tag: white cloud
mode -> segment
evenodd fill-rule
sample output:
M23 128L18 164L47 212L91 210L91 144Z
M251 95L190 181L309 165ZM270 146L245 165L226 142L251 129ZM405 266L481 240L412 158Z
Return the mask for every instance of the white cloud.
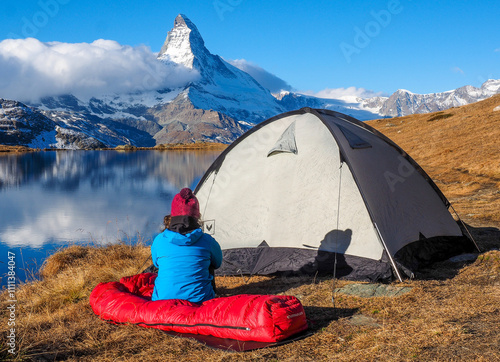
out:
M146 46L133 47L122 45L115 41L99 39L91 43L69 43L53 42L45 43L33 38L25 39L8 39L0 42L0 97L24 101L35 101L42 97L65 94L73 94L78 97L88 97L104 94L121 93L179 87L197 78L198 74L184 67L158 61L155 54Z
M244 59L238 59L234 60L225 60L239 69L249 74L260 84L271 92L276 93L282 90L287 90L291 92L292 88L287 82L262 68L256 64L251 62Z
M457 73L464 74L464 71L460 68L457 66L451 68L452 72Z
M268 89L273 93L276 93L282 90L291 91L295 91L287 82L267 71L254 63L251 62L244 59L239 59L235 60L225 60L239 69L244 71L251 75L255 79L263 86ZM300 93L313 96L320 98L333 99L338 99L346 101L355 101L355 98L369 98L377 96L384 96L384 92L376 92L362 88L349 87L347 88L327 88L318 92L308 91L298 92Z
M384 96L383 92L375 92L371 90L367 90L363 88L351 87L346 88L327 88L322 90L318 92L308 91L302 92L302 93L320 98L333 99L338 99L346 101L355 101L356 98L369 98L379 96Z

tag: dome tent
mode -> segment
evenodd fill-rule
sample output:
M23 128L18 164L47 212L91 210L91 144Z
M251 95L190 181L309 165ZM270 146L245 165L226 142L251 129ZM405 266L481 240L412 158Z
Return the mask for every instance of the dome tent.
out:
M305 108L276 116L259 124L240 137L219 156L201 179L195 191L200 203L205 231L216 238L224 251L224 261L219 274L326 273L332 272L336 260L336 275L347 279L381 281L410 276L423 266L429 263L474 250L474 243L464 235L448 210L449 202L422 168L392 141L371 127L347 115L327 110Z

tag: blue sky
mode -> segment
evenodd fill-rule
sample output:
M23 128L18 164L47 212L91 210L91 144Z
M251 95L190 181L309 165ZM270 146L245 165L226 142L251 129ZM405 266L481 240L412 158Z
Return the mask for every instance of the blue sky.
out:
M469 84L477 86L489 78L500 79L500 5L494 0L479 1L465 0L445 1L387 0L359 1L237 0L179 1L153 0L131 1L105 1L49 0L19 1L3 0L0 4L0 40L31 36L43 42L90 43L98 39L114 40L123 45L137 46L145 45L155 52L159 51L177 14L184 13L197 25L210 51L227 59L243 59L259 66L283 79L299 91L319 92L328 89L355 87L389 94L402 87L418 94L445 91Z

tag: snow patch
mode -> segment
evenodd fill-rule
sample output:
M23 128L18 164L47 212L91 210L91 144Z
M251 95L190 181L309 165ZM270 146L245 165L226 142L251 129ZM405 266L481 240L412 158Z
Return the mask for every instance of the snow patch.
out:
M54 130L50 131L45 131L40 134L27 145L28 147L33 148L51 148L54 146L52 145L56 143L56 132L57 131Z

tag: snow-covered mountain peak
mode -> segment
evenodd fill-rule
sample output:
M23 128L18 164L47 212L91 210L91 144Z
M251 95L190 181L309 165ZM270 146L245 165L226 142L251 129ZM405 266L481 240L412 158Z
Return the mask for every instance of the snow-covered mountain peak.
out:
M196 58L200 59L210 54L206 48L202 36L193 22L183 14L179 14L174 21L174 27L168 32L167 37L158 56L158 59L172 62L183 65L189 68L196 68L195 61Z
M176 63L198 71L200 75L199 79L189 84L185 92L175 99L171 107L187 98L192 106L199 109L208 109L225 114L238 121L257 122L283 111L273 96L250 75L227 62L217 55L212 54L205 46L204 41L197 28L185 15L178 15L174 22L174 27L169 32L166 40L158 57L160 61Z
M489 79L483 83L481 87L482 89L486 91L491 92L494 94L498 92L500 89L500 80L490 79Z
M281 100L286 96L291 93L290 91L282 90L280 92L276 93L272 93L272 94L277 100Z
M197 30L196 26L192 22L186 15L182 14L178 14L176 18L174 20L174 28L181 27L187 27L191 29L195 29Z
M398 89L394 94L400 95L409 94L409 95L414 94L410 91L405 89Z

